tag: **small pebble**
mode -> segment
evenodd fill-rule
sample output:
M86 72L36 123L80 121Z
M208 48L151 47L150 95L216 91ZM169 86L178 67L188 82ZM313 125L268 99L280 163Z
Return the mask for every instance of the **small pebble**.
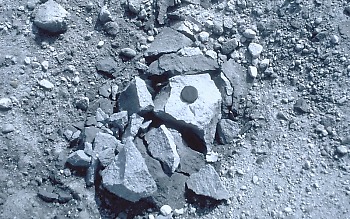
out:
M136 54L136 51L130 48L123 48L122 50L121 48L120 54L128 58L132 58L136 56L137 52Z
M7 134L14 131L15 129L15 127L11 124L4 124L2 127L2 132L3 134Z
M248 49L253 58L258 58L260 55L263 49L263 46L259 44L255 43L250 43L248 47Z
M209 40L209 33L204 31L200 33L199 34L199 40L202 42L208 42Z
M331 43L334 44L339 44L340 39L339 38L337 35L332 35L331 38Z
M97 46L98 48L102 48L104 44L104 41L99 41Z
M254 184L258 184L259 178L257 176L253 176L252 181Z
M348 153L348 150L346 146L338 146L336 150L337 153L341 155L344 155Z
M251 77L256 78L258 74L258 71L256 67L254 66L249 66L248 68L248 72Z
M12 100L9 98L1 98L0 101L0 110L8 110L12 109Z
M246 29L243 33L243 36L249 39L254 39L256 36L256 32L254 30L250 29Z
M172 208L168 205L163 205L160 209L160 213L165 216L170 215L172 211Z
M41 63L42 69L43 71L47 71L49 67L49 62L48 61L44 61Z
M53 89L54 85L49 81L45 79L41 80L38 82L40 84L38 85L45 89L49 90Z

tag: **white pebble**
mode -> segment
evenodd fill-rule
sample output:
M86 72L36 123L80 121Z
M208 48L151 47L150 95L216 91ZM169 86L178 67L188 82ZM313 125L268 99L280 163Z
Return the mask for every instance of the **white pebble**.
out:
M199 38L201 42L208 42L209 40L209 33L204 31L199 33Z
M258 58L260 55L263 49L263 46L259 44L255 43L250 43L248 47L248 49L253 58Z
M102 48L104 44L104 41L99 41L97 46L98 48Z
M249 39L254 39L256 36L256 32L254 30L250 29L246 29L243 34L243 36Z
M258 74L257 68L254 66L249 66L248 68L248 72L251 77L256 78Z
M47 71L49 67L49 62L48 61L44 61L41 63L42 69L43 71Z
M165 216L170 215L172 211L172 208L168 205L163 205L160 209L160 213Z
M42 80L41 80L38 82L40 86L46 89L51 90L54 86L51 82L45 79L44 79Z

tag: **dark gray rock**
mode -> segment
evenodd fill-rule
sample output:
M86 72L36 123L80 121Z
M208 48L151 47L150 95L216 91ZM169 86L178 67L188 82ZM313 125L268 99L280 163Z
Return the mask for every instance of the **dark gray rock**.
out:
M171 53L176 52L180 49L191 45L193 41L184 35L170 28L166 27L167 28L163 28L161 32L155 38L154 42L152 42L150 46L146 51L144 55L147 57L160 55L166 53Z
M294 111L298 113L309 113L310 111L309 105L307 103L305 99L298 99L294 105Z
M136 147L132 140L132 138L128 138L125 145L118 155L117 155L113 161L102 173L102 183L104 187L112 193L120 197L133 202L139 201L142 198L148 197L152 195L157 189L156 183L150 174L144 159L141 154Z
M205 166L205 164L204 155L190 148L183 139L180 133L177 131L173 129L169 129L174 139L180 159L180 164L178 170L177 168L177 172L185 173L186 174L190 174L198 172L201 168Z
M221 49L222 54L227 55L228 55L235 49L238 47L238 41L236 39L232 39L230 40L229 40L223 43Z
M100 22L105 23L111 21L113 20L111 19L113 19L111 14L106 5L104 5L101 9L100 13L99 14L99 18Z
M103 25L103 29L108 35L113 36L117 36L119 32L120 27L119 24L115 21L110 21L108 22Z
M238 137L240 130L239 124L229 119L221 119L217 127L217 133L221 144L228 144L232 143L234 139Z
M51 33L62 33L66 31L68 27L67 28L68 13L61 5L57 3L53 0L50 0L45 3L39 6L38 10L36 16L35 14L34 24L41 29L42 29Z
M130 48L124 48L122 49L121 49L120 53L121 55L126 57L128 58L132 58L136 56L137 54L135 50Z
M154 107L152 97L150 93L147 88L147 86L144 80L143 80L137 76L128 86L124 91L122 91L118 99L118 106L120 111L127 111L130 117L133 113L137 113L141 114L152 111Z
M121 142L111 135L106 133L99 132L98 134L97 132L93 145L93 150L97 155L99 159L99 160L104 167L110 164L113 160L115 156L115 152L121 147Z
M108 75L109 76L113 76L113 74L117 72L117 64L113 58L112 57L108 57L100 60L96 63L96 67L97 71L101 72Z
M177 152L176 145L173 137L170 131L166 127L165 125L161 125L159 128L155 128L150 130L145 136L145 140L147 141L148 145L148 149L152 157L153 157L161 162L166 173L174 173L178 166L180 162L180 158Z
M181 56L177 54L173 53L174 54L166 54L162 56L157 60L151 63L148 70L148 74L153 75L164 75L171 76L185 74L189 74L208 73L217 71L219 67L217 61L211 58L207 57L203 55L185 56Z
M77 150L69 155L67 159L67 163L71 164L74 167L89 167L91 159L87 154L85 154L84 150Z
M89 168L87 170L85 178L86 186L89 187L94 185L97 176L99 165L99 161L98 157L93 155L92 157L91 155L91 160Z
M59 196L55 193L48 191L43 188L40 188L37 194L39 198L41 198L43 201L48 202L53 202L58 200L59 198Z
M218 174L215 170L213 166L212 166L208 164L206 166L202 168L199 172L192 174L189 178L186 183L189 189L193 191L195 194L200 195L206 196L217 200L229 199L230 195L222 183Z
M61 203L66 203L73 199L73 197L71 193L66 191L59 191L58 193L57 191L58 197L58 202Z
M80 97L75 100L75 104L76 108L82 110L82 111L86 111L88 109L89 105L89 98L85 97Z

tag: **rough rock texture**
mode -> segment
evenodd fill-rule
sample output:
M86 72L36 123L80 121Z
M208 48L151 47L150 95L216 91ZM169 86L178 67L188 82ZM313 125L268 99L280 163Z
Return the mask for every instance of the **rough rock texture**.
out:
M166 127L165 125L161 125L159 128L155 128L146 133L145 138L148 144L148 149L150 152L151 156L160 161L163 165L163 167L166 173L174 173L178 166L180 162L180 158L178 154L176 149L176 145L173 137L171 133Z
M113 76L113 74L117 72L117 64L113 58L109 57L107 58L101 59L96 63L96 67L97 71L101 72L109 76Z
M205 196L210 197L217 200L221 200L230 198L230 195L222 183L218 174L215 170L213 166L212 166L208 164L206 166L202 168L199 172L192 174L189 178L186 183L189 189L193 190L192 191L198 195L202 195Z
M223 144L228 144L233 142L234 138L236 138L238 135L240 131L240 128L238 123L233 121L229 119L223 119L218 123L217 130L217 131L220 143Z
M152 195L152 199L157 206L160 207L165 204L167 204L174 208L182 208L186 202L184 194L185 192L185 183L188 177L182 174L176 172L169 176L164 173L160 162L150 156L147 151L146 147L143 142L141 138L135 138L134 142L136 146L141 153L145 160L150 173L156 182L158 190Z
M160 25L161 24L165 24L165 21L167 17L167 11L168 7L172 7L175 6L175 0L159 0L158 2L157 0L158 14L157 19Z
M238 107L239 100L247 95L248 91L252 84L252 80L251 79L247 77L247 71L244 67L237 63L232 59L229 59L229 60L223 63L222 66L222 71L227 78L230 82L234 90L233 95L233 106L236 110Z
M132 140L132 138L128 138L124 147L120 152L115 158L111 164L102 172L102 178L103 186L108 190L118 196L127 200L134 202L138 201L142 198L147 197L153 194L157 189L156 183L155 182L150 174L144 159L141 154L136 147Z
M12 100L9 98L1 98L0 101L0 110L8 110L12 109Z
M178 131L173 129L169 129L169 130L174 138L175 143L177 148L177 151L180 157L180 164L178 170L177 168L177 172L179 172L187 174L191 174L197 172L203 167L205 166L205 164L204 155L190 148L183 139L181 135Z
M66 31L67 29L67 21L68 13L61 5L57 3L53 0L50 0L45 3L39 6L39 8L36 15L35 14L34 24L41 29L53 33L61 33Z
M182 56L172 53L174 54L166 54L162 56L157 60L151 63L149 67L148 73L152 75L163 75L172 76L184 74L188 74L207 73L216 71L219 67L217 61L211 58L202 55L186 56Z
M165 27L167 28L163 28L162 32L156 36L154 41L146 51L145 54L146 57L151 56L155 56L160 55L166 53L170 53L175 52L184 47L190 46L192 43L191 39L190 39L184 35L170 28Z
M78 150L69 155L69 157L67 159L67 163L68 163L75 167L89 167L90 165L91 157L90 157L86 154L85 154L84 150Z
M122 137L123 141L129 137L133 137L133 138L138 134L139 130L143 123L144 119L144 118L135 113L134 114L130 116L129 123L127 127L126 128L125 132L124 132Z
M128 112L126 111L120 111L122 112L114 113L112 114L109 119L110 126L113 127L117 128L122 132L124 132L126 126L128 122Z
M129 116L133 114L134 113L143 113L148 112L153 110L154 106L151 94L150 93L147 88L145 81L138 77L135 77L135 78L129 85L120 95L118 100L118 104L119 110L124 111L124 110L128 112Z
M115 155L115 151L119 149L121 146L121 142L111 135L106 133L99 132L98 134L97 132L93 145L93 151L97 154L100 161L103 166L106 166L114 159Z
M208 151L210 149L214 139L216 130L216 125L221 116L221 95L215 84L211 79L209 74L201 74L199 75L193 75L177 76L170 78L168 87L164 90L161 91L160 95L156 97L155 103L156 103L155 111L157 115L163 119L174 123L179 126L189 128L193 130L206 144ZM198 91L198 98L195 102L191 104L184 102L181 98L181 91L186 86L194 86Z

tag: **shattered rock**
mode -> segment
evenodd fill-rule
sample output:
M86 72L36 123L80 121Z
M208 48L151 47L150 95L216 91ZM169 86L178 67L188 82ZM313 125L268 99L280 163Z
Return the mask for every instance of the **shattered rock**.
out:
M159 24L165 24L165 21L167 17L167 11L169 7L171 7L175 6L176 2L176 0L161 0L157 1L158 14L157 19Z
M110 126L116 128L117 128L122 132L124 132L124 130L128 122L128 112L126 111L120 111L122 112L114 113L112 114L109 119L110 121Z
M212 80L209 74L202 74L198 75L191 75L177 76L170 78L168 87L162 90L155 100L155 114L166 121L172 122L178 126L192 129L206 144L208 150L209 150L213 142L216 130L216 125L221 116L221 94ZM182 89L187 86L192 86L196 88L198 92L198 99L194 102L190 104L182 100L181 95Z
M180 162L180 158L178 154L176 149L176 145L173 137L171 133L166 127L165 125L161 125L159 128L155 128L146 133L145 138L148 144L148 149L152 157L153 157L161 162L166 173L174 173L178 166Z
M180 157L180 164L178 170L177 168L177 172L181 172L189 175L199 171L201 168L205 166L204 155L190 148L183 139L180 133L177 131L173 129L169 129L169 130L174 138L175 144L177 148L177 151Z
M217 132L218 134L219 140L221 144L228 144L232 143L234 139L238 137L240 130L240 129L239 125L235 122L229 119L222 119L218 124Z
M123 141L129 137L135 138L134 137L138 134L140 127L141 129L142 123L143 125L144 118L135 113L132 115L131 116L129 120L129 123L122 137Z
M93 150L97 155L100 161L103 166L107 166L110 162L112 162L115 156L115 151L121 146L121 142L111 135L106 133L99 132L98 134L97 132L93 145Z
M179 32L167 27L163 28L161 33L156 36L154 41L146 51L144 55L147 57L161 55L165 53L172 53L176 52L182 48L190 46L192 44L192 40L187 37Z
M121 93L118 100L118 104L119 110L123 111L127 111L130 116L134 113L138 113L142 114L153 110L154 106L151 94L150 93L147 88L147 86L144 80L143 80L139 77L135 77L135 79L131 82L130 83L127 88L123 91Z
M229 199L230 195L222 183L218 174L215 170L214 167L209 164L206 165L206 166L202 168L199 172L192 174L189 178L186 183L189 189L191 190L198 195L201 195L209 197L218 200Z
M135 202L141 199L152 195L158 189L155 182L150 174L144 159L141 154L136 147L131 138L128 138L125 145L118 155L116 155L113 161L102 173L102 183L105 188L116 195L120 197L130 201Z
M113 74L117 72L117 64L114 60L113 58L109 57L104 59L99 60L96 64L96 70L108 75L109 76L113 76Z
M165 54L155 61L150 64L148 71L149 74L154 75L166 75L170 77L172 76L186 74L193 74L204 73L215 72L219 67L217 61L211 58L202 55L186 56L182 56L175 54Z
M85 97L81 97L77 99L76 99L75 103L76 107L77 108L82 110L85 111L88 109L89 105L89 98Z
M9 98L1 98L0 101L0 110L8 110L12 109L12 100Z
M92 158L85 154L84 150L78 150L69 155L69 157L67 159L67 163L71 164L74 167L89 167L91 159Z
M62 33L66 31L67 29L67 21L68 13L61 5L57 3L53 0L50 0L45 3L39 6L39 8L36 15L35 14L34 24L41 29L42 29L51 33Z

